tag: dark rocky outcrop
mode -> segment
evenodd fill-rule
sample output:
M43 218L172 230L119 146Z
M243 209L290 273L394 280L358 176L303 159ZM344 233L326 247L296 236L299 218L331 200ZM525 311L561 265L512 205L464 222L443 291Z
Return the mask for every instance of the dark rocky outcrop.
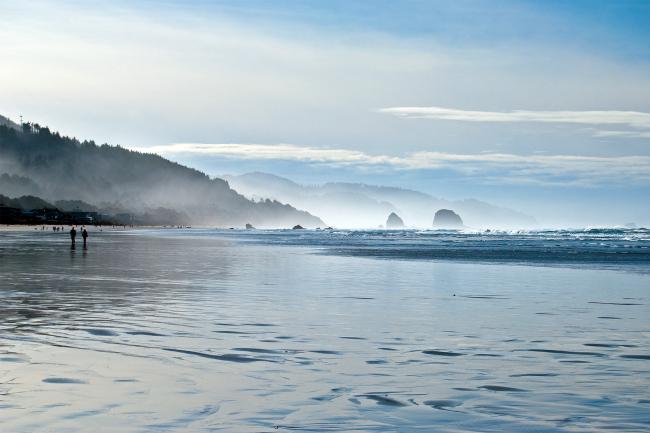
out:
M301 230L305 228L300 225L296 225L291 229L296 230Z
M386 228L392 229L393 228L402 228L404 227L404 223L403 221L396 213L392 212L388 217L386 224Z
M255 227L251 224L250 223L246 223L245 226L246 229L249 230L255 229Z
M459 228L463 227L463 222L460 216L452 210L446 209L439 209L435 214L433 222L433 226L439 228Z

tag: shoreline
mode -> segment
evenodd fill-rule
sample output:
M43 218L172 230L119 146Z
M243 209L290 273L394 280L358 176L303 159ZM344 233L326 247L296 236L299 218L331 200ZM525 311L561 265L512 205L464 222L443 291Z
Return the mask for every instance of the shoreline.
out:
M68 232L73 227L85 227L89 231L122 231L136 228L134 227L101 226L101 227L90 225L78 225L42 224L31 225L21 224L4 224L0 226L0 232L31 232L36 231L49 232L53 232L52 227L63 227L63 232Z

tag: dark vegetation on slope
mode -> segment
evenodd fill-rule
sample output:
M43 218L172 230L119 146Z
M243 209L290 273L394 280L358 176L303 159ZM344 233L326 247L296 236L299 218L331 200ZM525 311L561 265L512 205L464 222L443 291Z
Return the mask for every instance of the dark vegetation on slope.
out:
M252 224L261 227L289 227L298 224L308 227L324 225L322 221L310 214L273 200L251 201L230 188L224 179L212 178L198 171L170 161L157 155L132 151L118 146L98 145L92 141L82 141L61 135L37 124L26 123L19 126L2 117L0 124L0 193L11 197L34 195L63 209L75 209L82 202L108 214L129 213L138 216L142 223L169 224L201 224L221 226Z

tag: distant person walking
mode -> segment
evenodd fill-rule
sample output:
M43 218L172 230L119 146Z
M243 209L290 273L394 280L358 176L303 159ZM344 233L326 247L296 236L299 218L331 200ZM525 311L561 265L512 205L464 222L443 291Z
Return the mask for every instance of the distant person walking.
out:
M73 248L75 246L76 236L77 233L75 227L73 226L70 231L71 244Z
M87 244L88 232L85 227L84 227L82 231L83 245L84 248L86 248Z

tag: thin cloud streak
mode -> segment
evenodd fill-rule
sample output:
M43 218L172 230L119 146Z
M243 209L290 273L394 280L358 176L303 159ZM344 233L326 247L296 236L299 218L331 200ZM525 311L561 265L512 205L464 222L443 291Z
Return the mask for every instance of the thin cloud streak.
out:
M177 143L143 148L131 148L135 150L166 155L201 155L244 160L276 160L323 164L341 167L352 167L365 168L372 167L399 170L428 170L447 169L457 171L471 177L496 179L495 174L505 183L521 183L522 179L527 182L541 184L557 184L568 183L585 186L615 182L650 183L650 156L618 156L614 157L563 155L519 155L503 153L459 154L424 151L411 153L403 156L381 155L372 155L361 151L345 149L321 148L288 144L239 144L233 143L221 144Z
M630 131L608 130L600 130L594 132L592 136L599 138L619 137L624 138L650 138L650 131Z
M540 111L518 110L504 112L490 111L476 111L432 106L430 107L394 107L379 109L380 112L406 118L448 120L474 122L493 122L506 123L510 122L557 123L603 125L621 125L641 129L650 129L650 113L631 111Z
M360 151L343 149L304 147L288 144L271 145L267 144L237 144L231 143L223 144L177 143L168 145L155 146L144 148L133 148L136 150L164 154L197 154L230 157L238 159L271 160L288 160L310 162L333 163L341 165L357 164L362 165L391 165L398 166L403 163L403 158L380 155L370 155Z

